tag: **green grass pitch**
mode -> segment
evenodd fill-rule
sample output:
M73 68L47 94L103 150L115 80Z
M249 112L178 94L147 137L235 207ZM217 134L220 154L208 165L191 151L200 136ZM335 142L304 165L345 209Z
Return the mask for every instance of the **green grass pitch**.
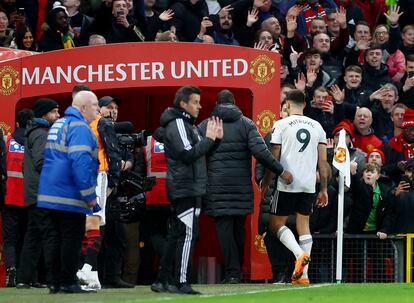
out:
M270 302L275 303L290 302L305 303L309 302L320 303L340 303L344 302L357 303L406 303L414 303L414 284L344 284L340 285L330 284L319 284L308 286L276 285L268 284L241 284L239 285L194 285L194 289L202 292L202 296L189 296L169 294L157 294L150 291L149 286L139 286L134 289L104 289L95 294L65 294L49 295L47 290L31 289L27 290L7 289L0 289L0 302L21 303L27 302L31 303L68 302L89 302L93 303L104 302L182 302L219 303L223 302L228 303L261 303Z

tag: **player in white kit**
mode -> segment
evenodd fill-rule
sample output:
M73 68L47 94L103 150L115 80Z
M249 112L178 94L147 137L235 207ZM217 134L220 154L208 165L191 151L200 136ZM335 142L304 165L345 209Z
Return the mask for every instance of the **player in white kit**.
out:
M313 202L317 199L316 203L317 207L325 207L328 202L327 186L330 173L330 168L327 162L326 147L326 133L318 122L303 115L303 111L306 105L305 96L300 90L292 90L287 95L286 99L289 116L276 122L273 127L271 143L272 154L278 159L285 169L292 173L294 181L288 184L279 178L271 205L270 227L280 240L296 257L295 269L292 278L292 284L309 284L307 273L308 264L310 260L310 253L312 245L312 238L309 227L309 217L312 212ZM290 229L285 226L288 216L296 213L296 226L299 237L299 244ZM266 194L268 186L272 179L272 173L268 170L262 184L262 195ZM315 198L315 187L317 179L317 167L319 172L320 190Z

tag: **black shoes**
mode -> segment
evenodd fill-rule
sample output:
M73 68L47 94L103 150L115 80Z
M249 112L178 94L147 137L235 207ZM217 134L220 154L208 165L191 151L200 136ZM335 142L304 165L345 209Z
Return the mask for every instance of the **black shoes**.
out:
M151 290L154 292L161 293L166 292L178 294L198 295L202 294L200 292L196 291L188 284L187 283L181 284L178 287L174 285L157 281L151 285Z
M178 292L175 293L179 294L196 295L200 295L201 293L197 291L194 290L191 286L192 285L186 284L182 284L182 285L178 287Z
M135 285L124 281L120 279L119 280L111 282L104 284L103 288L134 288L135 286Z
M33 282L31 283L17 283L16 288L21 289L40 288L47 288L47 285L39 283L40 282Z
M151 285L151 290L154 292L163 293L161 292L178 293L178 288L174 285L167 283L164 284L164 283L157 281Z
M16 285L16 268L14 267L10 267L6 269L6 287L15 287Z
M97 291L93 289L82 289L79 284L73 284L71 285L67 285L61 286L59 292L62 293L72 293L70 294L77 293L96 293Z

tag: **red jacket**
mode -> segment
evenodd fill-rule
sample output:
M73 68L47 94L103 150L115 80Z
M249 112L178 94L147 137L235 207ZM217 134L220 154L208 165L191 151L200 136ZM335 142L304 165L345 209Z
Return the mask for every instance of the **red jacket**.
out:
M151 135L147 139L147 146L145 146L145 152L147 167L147 176L149 177L156 176L156 184L151 191L146 193L147 205L169 204L166 192L166 177L167 165L164 150L164 144L157 142Z
M24 207L24 187L23 170L24 150L24 146L19 144L12 136L8 136L6 143L6 162L7 174L6 189L5 204Z

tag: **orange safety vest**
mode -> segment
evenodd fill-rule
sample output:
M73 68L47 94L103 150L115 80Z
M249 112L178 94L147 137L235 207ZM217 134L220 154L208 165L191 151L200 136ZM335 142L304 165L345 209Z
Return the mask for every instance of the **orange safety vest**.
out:
M6 162L7 174L6 189L5 204L24 207L24 185L23 172L24 150L24 146L19 144L12 136L8 136L6 142Z
M164 150L164 144L156 141L152 136L148 136L147 140L147 144L144 149L145 149L146 160L147 164L147 177L156 177L156 184L151 191L146 193L147 205L169 204L166 191L166 177L167 165Z
M107 172L109 167L107 155L98 130L98 126L99 122L102 117L102 116L98 114L95 120L90 123L90 126L97 139L98 143L98 150L99 168L99 172Z

